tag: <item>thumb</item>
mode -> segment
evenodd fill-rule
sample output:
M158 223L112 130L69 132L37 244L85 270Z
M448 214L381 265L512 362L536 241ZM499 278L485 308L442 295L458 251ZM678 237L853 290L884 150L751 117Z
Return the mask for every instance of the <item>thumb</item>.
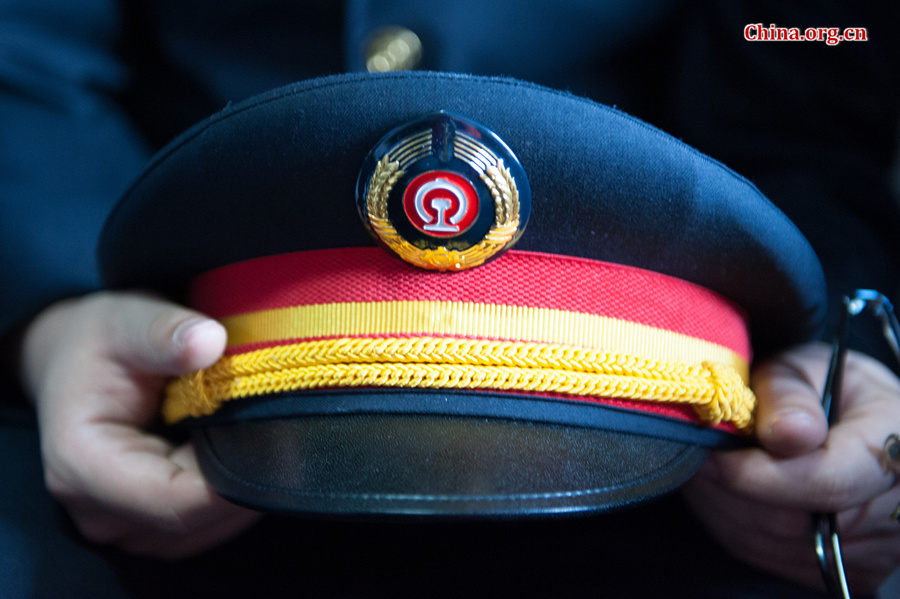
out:
M108 328L107 349L109 357L139 372L169 375L183 374L209 366L219 358L224 350L227 336L224 327L216 321L197 312L156 297L130 294L118 297L110 306L112 313L105 320Z
M790 349L753 370L752 385L758 399L757 426L757 436L761 444L769 453L783 457L793 457L807 453L821 446L827 437L828 428L821 402L822 389L827 372L830 355L829 348L822 343Z

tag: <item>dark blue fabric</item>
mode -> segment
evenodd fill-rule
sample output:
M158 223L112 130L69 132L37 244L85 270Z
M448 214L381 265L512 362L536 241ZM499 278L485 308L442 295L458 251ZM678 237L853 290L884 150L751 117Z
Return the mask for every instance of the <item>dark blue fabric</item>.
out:
M24 409L5 406L0 400L0 519L0 596L11 599L63 597L84 597L109 598L126 596L125 589L106 553L97 551L81 538L60 507L44 489L37 429L33 416ZM6 393L3 398L7 402L10 398Z
M0 332L27 318L53 299L82 293L100 285L93 252L106 213L148 156L146 145L115 99L128 82L128 70L114 54L120 23L114 1L90 0L81 4L60 0L36 3L29 0L10 0L0 3L0 272L3 278L0 295Z
M825 269L831 306L826 332L834 333L840 296L860 287L876 288L889 295L900 296L900 204L896 179L888 175L897 158L900 114L900 46L891 42L893 24L900 22L900 3L872 2L859 6L835 0L812 3L755 2L703 2L680 16L685 20L664 39L677 53L678 68L669 79L668 102L634 105L633 110L746 175L798 225L815 248ZM746 23L789 25L867 26L870 41L827 46L822 43L749 43L738 38ZM859 338L858 346L900 371L888 348L877 333Z

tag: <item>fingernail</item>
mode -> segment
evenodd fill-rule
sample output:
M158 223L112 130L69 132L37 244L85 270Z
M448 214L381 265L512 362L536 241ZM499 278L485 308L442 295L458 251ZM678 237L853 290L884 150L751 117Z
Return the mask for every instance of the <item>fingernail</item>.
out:
M181 322L175 329L172 336L172 341L176 348L180 349L186 347L189 343L191 338L199 334L205 329L217 326L216 322L208 318L202 317L194 317Z
M804 410L795 408L785 408L778 411L770 418L767 429L769 435L778 436L782 436L787 435L794 436L805 433L815 428L816 421L810 413Z
M784 408L771 416L765 430L760 431L759 438L765 448L775 454L785 456L793 456L813 450L824 442L827 431L824 421L818 422L814 415L804 410L796 408Z

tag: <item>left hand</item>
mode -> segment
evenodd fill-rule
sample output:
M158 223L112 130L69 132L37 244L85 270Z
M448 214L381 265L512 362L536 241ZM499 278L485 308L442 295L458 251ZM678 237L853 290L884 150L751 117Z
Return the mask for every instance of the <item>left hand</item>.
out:
M34 402L38 419L45 479L48 490L66 508L77 528L92 542L111 545L132 553L170 559L194 555L234 537L260 519L260 514L233 504L218 496L204 480L191 444L176 445L146 429L156 420L167 378L209 366L223 353L227 336L221 325L202 315L159 298L133 292L100 292L77 299L65 300L43 310L26 329L22 346L23 381Z
M893 472L886 472L879 460L886 437L900 431L900 380L882 364L860 353L847 352L838 424L829 431L820 402L831 350L822 343L791 349L754 370L752 385L758 397L757 434L761 447L713 454L695 478L684 488L684 495L695 514L725 548L746 563L813 588L824 588L813 547L811 512L837 513L844 562L851 591L871 594L900 564L900 524L889 517L900 501L900 490Z

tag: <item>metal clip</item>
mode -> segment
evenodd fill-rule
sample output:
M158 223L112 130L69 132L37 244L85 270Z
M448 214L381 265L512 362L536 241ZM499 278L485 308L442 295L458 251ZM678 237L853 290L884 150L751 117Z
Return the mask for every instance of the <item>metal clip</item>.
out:
M822 397L822 403L829 428L836 424L839 417L840 391L847 348L848 329L851 319L867 311L880 320L883 334L894 355L900 364L900 327L891 302L887 297L877 291L862 289L854 292L852 296L843 298L844 309L841 314L837 332L832 347L832 352ZM817 513L813 515L814 547L825 585L830 595L844 599L851 599L841 554L836 514Z

